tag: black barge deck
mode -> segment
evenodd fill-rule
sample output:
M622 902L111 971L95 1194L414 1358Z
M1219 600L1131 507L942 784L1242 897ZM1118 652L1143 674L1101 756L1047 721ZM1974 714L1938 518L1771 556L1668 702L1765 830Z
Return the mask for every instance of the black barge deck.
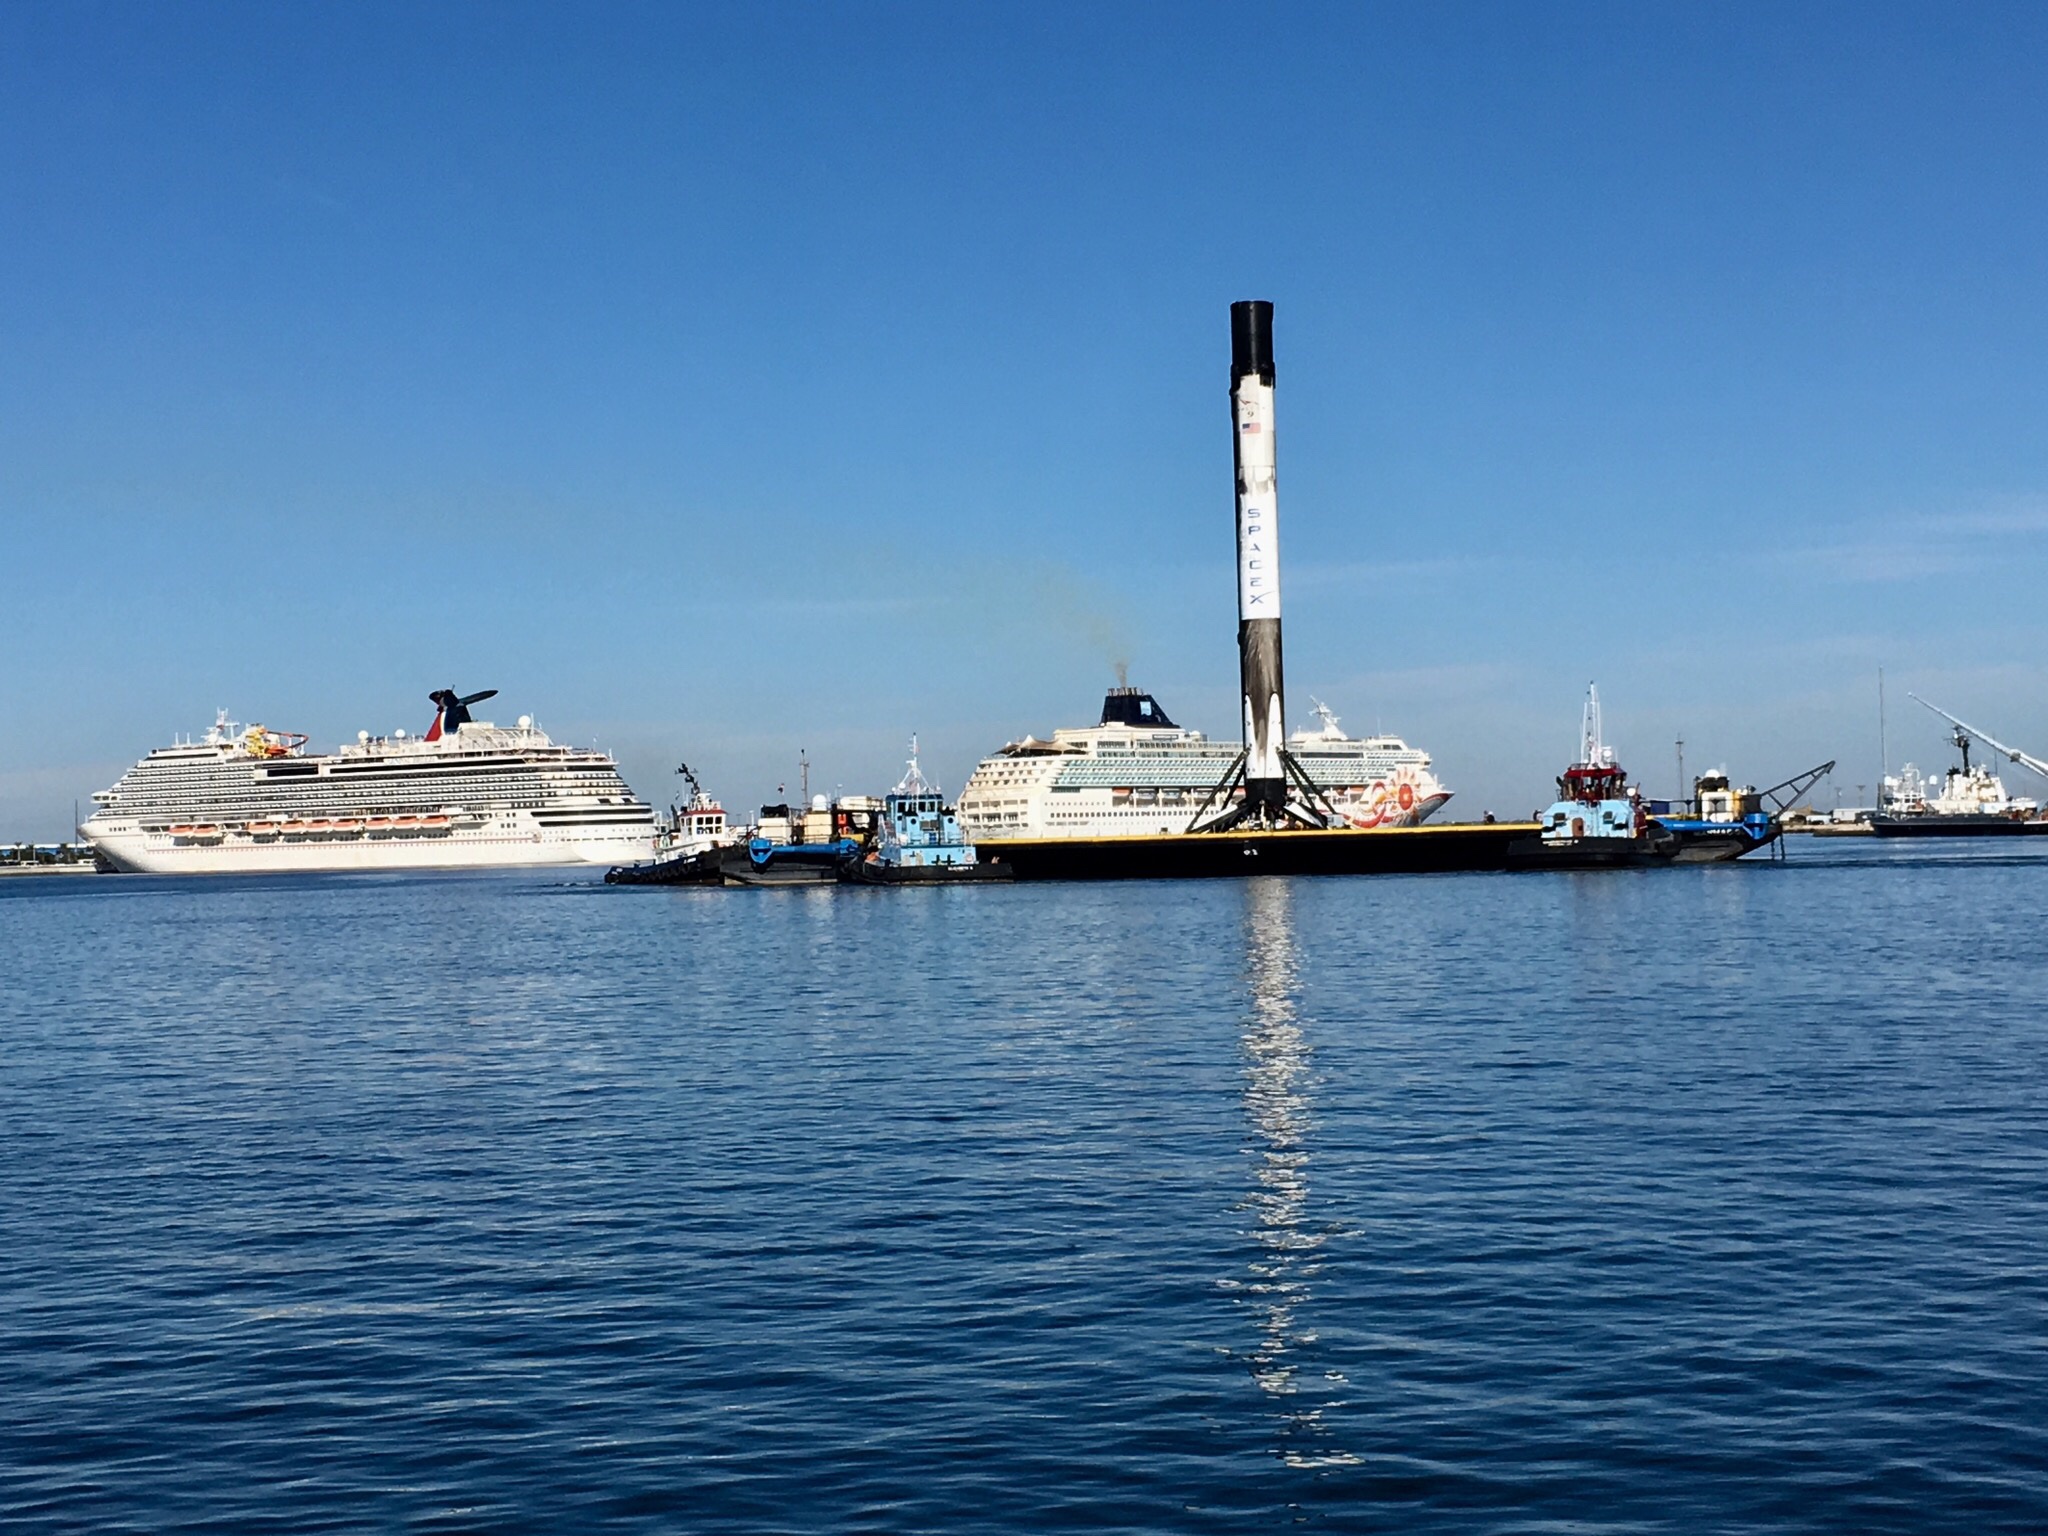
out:
M980 837L975 842L982 858L1008 865L1015 880L1241 877L1251 875L1414 873L1505 870L1515 866L1509 846L1541 832L1534 822L1500 822L1360 830L1290 830L1017 840Z

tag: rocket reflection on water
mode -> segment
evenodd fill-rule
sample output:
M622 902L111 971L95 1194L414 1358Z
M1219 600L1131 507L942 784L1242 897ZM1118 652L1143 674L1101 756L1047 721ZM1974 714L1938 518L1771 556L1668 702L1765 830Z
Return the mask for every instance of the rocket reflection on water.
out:
M1329 1434L1323 1409L1347 1382L1333 1370L1304 1377L1301 1353L1318 1339L1303 1319L1327 1234L1309 1222L1311 1135L1314 1128L1312 1050L1297 1018L1297 955L1292 920L1290 883L1283 878L1258 878L1245 882L1247 970L1251 1004L1245 1027L1245 1108L1255 1139L1249 1146L1254 1187L1241 1206L1254 1220L1249 1235L1260 1249L1238 1289L1258 1325L1259 1339L1244 1357L1254 1380L1263 1391L1284 1401L1281 1458L1295 1467L1352 1464L1356 1456L1316 1443Z

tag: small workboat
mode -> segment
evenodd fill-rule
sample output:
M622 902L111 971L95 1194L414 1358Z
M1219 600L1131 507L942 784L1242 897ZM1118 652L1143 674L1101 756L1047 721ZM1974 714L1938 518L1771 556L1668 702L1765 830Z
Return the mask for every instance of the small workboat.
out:
M1789 787L1783 785L1761 792L1748 785L1737 786L1725 771L1716 770L1695 779L1692 799L1683 811L1674 808L1655 815L1654 823L1676 839L1675 861L1682 863L1726 862L1770 845L1782 834L1782 821L1770 810L1769 797ZM1832 768L1832 763L1790 783L1807 782Z
M837 882L845 869L862 855L875 836L881 802L872 796L842 795L833 800L819 793L799 802L762 805L757 821L743 840L723 851L721 870L724 882L742 885L811 885ZM808 762L804 759L805 789L808 785Z
M720 868L723 882L744 885L828 884L838 882L844 869L860 857L862 844L850 836L817 843L780 842L757 834L744 844L722 850Z

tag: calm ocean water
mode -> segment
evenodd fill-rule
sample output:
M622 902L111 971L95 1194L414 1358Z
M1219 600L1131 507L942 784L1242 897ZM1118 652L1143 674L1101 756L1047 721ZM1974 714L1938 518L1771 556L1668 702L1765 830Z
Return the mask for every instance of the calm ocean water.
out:
M2048 849L1799 843L1787 864L1621 873L885 891L620 891L562 874L184 882L131 878L0 882L0 1278L0 1521L15 1529L857 1531L2042 1531L2048 1513Z

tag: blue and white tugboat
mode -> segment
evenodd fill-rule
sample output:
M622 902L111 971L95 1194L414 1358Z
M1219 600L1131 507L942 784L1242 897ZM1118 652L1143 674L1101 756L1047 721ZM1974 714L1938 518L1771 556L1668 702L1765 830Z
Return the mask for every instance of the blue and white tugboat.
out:
M1560 799L1539 815L1539 835L1518 840L1506 850L1511 868L1584 868L1651 865L1671 863L1679 852L1680 840L1647 814L1639 789L1630 785L1611 748L1602 741L1600 706L1596 687L1590 687L1582 718L1582 756L1557 779Z
M875 834L864 856L848 865L843 876L851 882L888 885L953 883L1010 879L1010 870L1000 863L980 861L975 846L962 829L955 810L946 805L942 791L921 773L914 736L906 775L885 797Z

